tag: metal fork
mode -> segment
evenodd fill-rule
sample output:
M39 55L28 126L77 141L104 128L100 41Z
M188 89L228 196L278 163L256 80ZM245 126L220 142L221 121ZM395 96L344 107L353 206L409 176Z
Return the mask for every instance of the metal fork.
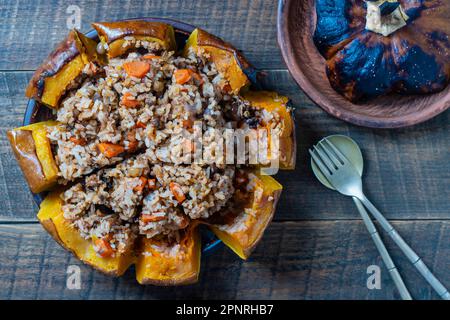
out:
M362 179L353 165L331 142L325 139L323 143L319 143L313 150L309 150L313 160L322 173L339 193L345 195L355 197L361 201L392 239L399 247L408 259L442 299L450 300L450 293L439 280L435 277L422 260L414 251L403 239L389 222L384 217L381 213L369 200L363 192L362 185Z

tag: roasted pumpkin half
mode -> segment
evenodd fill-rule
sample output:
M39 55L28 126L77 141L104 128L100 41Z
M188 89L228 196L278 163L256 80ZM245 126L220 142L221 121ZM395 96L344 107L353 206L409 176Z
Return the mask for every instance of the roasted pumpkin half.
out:
M408 0L363 0L316 0L317 24L314 36L315 44L326 60L326 69L330 83L334 89L348 99L355 102L372 98L391 92L403 94L425 94L441 91L448 85L450 78L450 19L450 2L443 0L426 0L422 1Z
M173 27L167 24L134 20L130 21L93 23L100 39L98 43L75 32L48 59L31 80L29 88L36 88L37 82L44 83L44 91L35 91L31 96L55 109L55 119L11 130L8 136L15 155L33 192L50 191L41 204L38 219L55 240L85 263L109 275L121 276L131 265L135 265L137 281L142 284L167 285L191 284L199 279L201 244L199 225L205 225L242 259L247 259L263 235L274 214L283 187L267 173L268 162L252 163L244 151L244 163L222 161L236 151L235 145L220 157L214 129L222 133L231 128L269 136L268 152L270 163L282 169L294 169L296 149L294 121L289 99L274 92L251 90L247 74L251 68L243 56L229 44L200 29L195 29L188 38L184 48L177 54ZM198 120L205 139L200 147L192 140ZM201 150L203 157L192 162L191 156ZM57 77L51 79L45 71L51 67ZM182 151L182 158L173 158L178 151Z

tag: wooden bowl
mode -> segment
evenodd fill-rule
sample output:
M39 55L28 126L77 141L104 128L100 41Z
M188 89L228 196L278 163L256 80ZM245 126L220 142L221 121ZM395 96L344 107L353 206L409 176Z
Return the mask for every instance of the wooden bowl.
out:
M309 98L330 114L345 121L361 126L377 128L394 128L410 126L427 120L441 113L450 107L450 86L438 93L423 95L407 95L390 94L373 99L367 102L355 104L347 100L332 88L326 75L325 66L325 60L318 51L313 41L313 35L316 24L315 0L279 0L277 24L278 32L278 42L285 62L293 78Z

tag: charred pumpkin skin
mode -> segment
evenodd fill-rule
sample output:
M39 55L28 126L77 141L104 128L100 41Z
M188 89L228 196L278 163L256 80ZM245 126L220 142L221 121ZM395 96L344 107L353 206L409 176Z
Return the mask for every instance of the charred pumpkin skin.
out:
M173 27L167 24L156 22L151 22L139 20L129 20L131 21L108 22L103 22L93 23L92 25L96 30L102 43L107 43L109 48L107 54L109 58L119 57L133 48L133 46L123 46L124 42L125 42L124 37L131 36L138 40L142 40L158 42L164 48L168 50L176 50L176 45L174 31Z
M55 190L48 195L41 204L39 212L37 217L43 226L61 246L70 251L79 259L83 262L106 274L114 276L121 276L135 260L132 250L128 253L107 258L98 256L95 251L92 241L82 238L77 231L71 226L69 222L64 219L62 208L61 190Z
M372 32L365 29L366 3L361 0L316 0L317 24L314 36L314 41L321 54L326 58L327 75L333 88L353 102L370 99L386 93L415 94L424 94L438 92L444 89L450 81L450 42L449 38L450 28L450 2L443 0L426 0L422 1L412 0L399 0L400 4L408 17L406 26L387 36Z
M152 245L160 245L162 240L141 238L141 252L136 262L136 278L140 284L149 284L163 286L185 285L197 282L200 269L201 245L201 241L197 226L194 222L189 227L180 243L181 248L185 253L179 256L171 257L163 255L153 248Z
M54 121L46 121L14 129L7 132L7 134L12 150L33 193L39 193L51 189L56 183L59 170L56 164L51 148L49 139L47 137L47 128L58 124Z
M255 172L256 177L254 182L255 187L247 201L243 207L243 210L251 210L253 214L247 214L243 212L240 214L246 214L243 220L236 218L231 222L226 224L226 229L222 226L215 224L210 224L210 228L220 240L221 240L239 256L244 260L248 258L261 239L265 230L273 218L277 203L281 194L282 186L276 180L269 176L265 175L261 175ZM245 223L245 229L237 228L233 230L239 223Z
M288 97L279 95L275 92L263 91L247 91L242 94L242 97L250 102L253 107L260 109L264 109L270 112L276 112L279 116L281 120L282 131L280 136L279 147L279 164L281 169L287 170L291 170L295 169L296 153L295 123L293 117L292 110L288 107L290 102Z
M197 28L192 32L187 41L182 55L187 55L188 50L191 48L195 49L199 47L203 49L210 55L211 59L215 64L218 70L228 81L231 88L231 92L236 95L240 90L249 86L250 82L244 70L250 69L250 65L240 52L231 45L225 42L221 39L210 34L203 30Z
M73 29L69 34L67 38L60 43L35 72L27 87L26 92L27 97L43 103L52 108L58 108L60 98L61 98L72 83L76 79L81 75L84 67L88 62L101 60L100 56L96 54L96 42Z

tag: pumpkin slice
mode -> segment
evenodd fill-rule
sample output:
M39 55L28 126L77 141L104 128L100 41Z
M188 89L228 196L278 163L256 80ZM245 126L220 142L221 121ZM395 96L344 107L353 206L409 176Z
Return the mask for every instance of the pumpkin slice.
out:
M55 190L48 195L41 204L39 212L37 217L43 226L52 236L57 242L70 251L78 258L85 263L104 273L115 276L119 276L123 274L134 261L134 256L131 248L130 251L120 255L114 255L110 257L102 257L97 254L95 250L93 241L81 237L78 231L64 218L62 208L61 190Z
M197 50L200 48L210 56L210 60L214 63L217 69L229 83L231 93L236 94L243 88L249 86L250 82L243 70L250 69L250 65L246 59L232 46L219 38L212 35L203 30L197 28L192 32L187 41L182 55L187 56L190 49Z
M107 51L108 58L112 58L120 56L132 49L135 48L135 44L131 41L127 41L125 37L132 37L137 40L159 43L165 50L176 50L175 34L174 33L173 27L167 24L156 22L151 22L140 20L131 20L130 21L104 22L92 23L92 25L97 31L102 44L107 45L108 50Z
M47 127L58 125L56 121L45 121L14 129L7 132L8 138L15 156L20 166L32 192L37 193L47 190L53 187L56 183L59 170L56 164L51 148L50 142L47 136Z
M142 238L142 248L141 253L136 262L136 278L140 284L150 284L164 286L191 284L197 282L200 269L201 241L197 227L194 222L188 227L179 243L168 245L165 239Z
M281 194L282 186L276 180L269 176L265 175L261 175L256 172L249 174L249 185L253 185L249 195L243 197L244 203L242 207L242 211L224 224L210 224L210 228L216 235L220 239L240 257L243 259L247 259L258 243L261 239L266 228L272 219L275 211L276 205ZM242 196L238 190L234 198Z
M26 96L43 103L52 108L57 108L60 100L64 93L72 87L82 74L87 63L92 62L99 62L103 60L96 52L97 43L93 40L87 37L75 30L72 30L66 39L62 41L35 72L26 89Z
M295 129L295 125L292 112L288 107L289 103L289 98L279 95L275 92L263 91L248 91L242 94L243 98L249 101L253 107L260 109L264 109L270 112L276 112L280 118L273 120L281 122L277 125L281 131L280 133L279 148L279 164L281 169L295 169L296 152ZM272 123L265 124L269 134L272 126L276 124ZM270 146L270 138L268 139L269 145L269 153L268 157L270 158L271 153Z

